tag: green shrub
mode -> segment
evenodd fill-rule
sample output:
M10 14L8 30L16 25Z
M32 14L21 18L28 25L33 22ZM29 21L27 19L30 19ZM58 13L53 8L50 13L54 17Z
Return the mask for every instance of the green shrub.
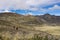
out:
M42 37L40 37L37 35L36 35L32 38L28 40L42 40Z
M48 40L48 36L46 35L44 39L44 40Z

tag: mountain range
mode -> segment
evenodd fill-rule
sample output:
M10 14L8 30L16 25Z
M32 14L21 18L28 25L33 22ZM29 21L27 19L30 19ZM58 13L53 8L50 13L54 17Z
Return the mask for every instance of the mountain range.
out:
M33 37L34 35L38 35L38 36L43 38L43 40L45 36L46 37L47 35L48 40L51 40L49 39L53 40L57 40L54 36L48 33L41 31L36 30L33 28L38 26L42 27L43 25L56 26L60 26L60 16L50 15L51 14L38 15L40 16L36 15L37 16L31 15L23 15L15 13L9 12L3 12L5 13L0 13L0 39L3 40L1 39L8 40L7 38L9 38L9 40L22 40L24 37L24 40L26 40Z

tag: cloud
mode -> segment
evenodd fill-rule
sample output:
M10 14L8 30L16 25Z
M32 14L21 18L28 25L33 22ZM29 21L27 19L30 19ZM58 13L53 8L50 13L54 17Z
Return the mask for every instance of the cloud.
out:
M60 6L59 5L55 5L51 8L48 9L50 10L60 10Z
M33 13L31 12L25 14L29 15L33 15Z
M0 9L26 9L37 10L39 6L41 7L54 4L57 3L59 3L60 1L60 0L0 0ZM34 6L34 8L31 8L31 6Z
M50 7L46 9L47 8L41 8L36 12L40 12L36 14L40 14L38 15L42 14L49 13L53 15L53 14L58 15L60 15L60 6L59 5L55 5L52 7Z
M46 9L42 8L40 8L40 11L47 12L45 11L49 11L60 10L60 6L59 5L55 5L52 7L50 7Z

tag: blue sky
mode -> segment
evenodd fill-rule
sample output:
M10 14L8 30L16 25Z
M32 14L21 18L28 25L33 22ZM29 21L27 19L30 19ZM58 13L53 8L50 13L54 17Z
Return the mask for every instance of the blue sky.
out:
M10 11L11 12L15 12L21 14L25 14L38 15L42 15L46 13L48 13L54 15L60 15L60 0L1 0L0 3L0 12L2 12L6 10Z

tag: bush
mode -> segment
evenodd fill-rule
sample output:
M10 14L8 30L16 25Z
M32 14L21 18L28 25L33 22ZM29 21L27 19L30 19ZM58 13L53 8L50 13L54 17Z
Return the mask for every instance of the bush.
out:
M34 37L28 40L42 40L43 37L39 37L38 35L34 35Z

